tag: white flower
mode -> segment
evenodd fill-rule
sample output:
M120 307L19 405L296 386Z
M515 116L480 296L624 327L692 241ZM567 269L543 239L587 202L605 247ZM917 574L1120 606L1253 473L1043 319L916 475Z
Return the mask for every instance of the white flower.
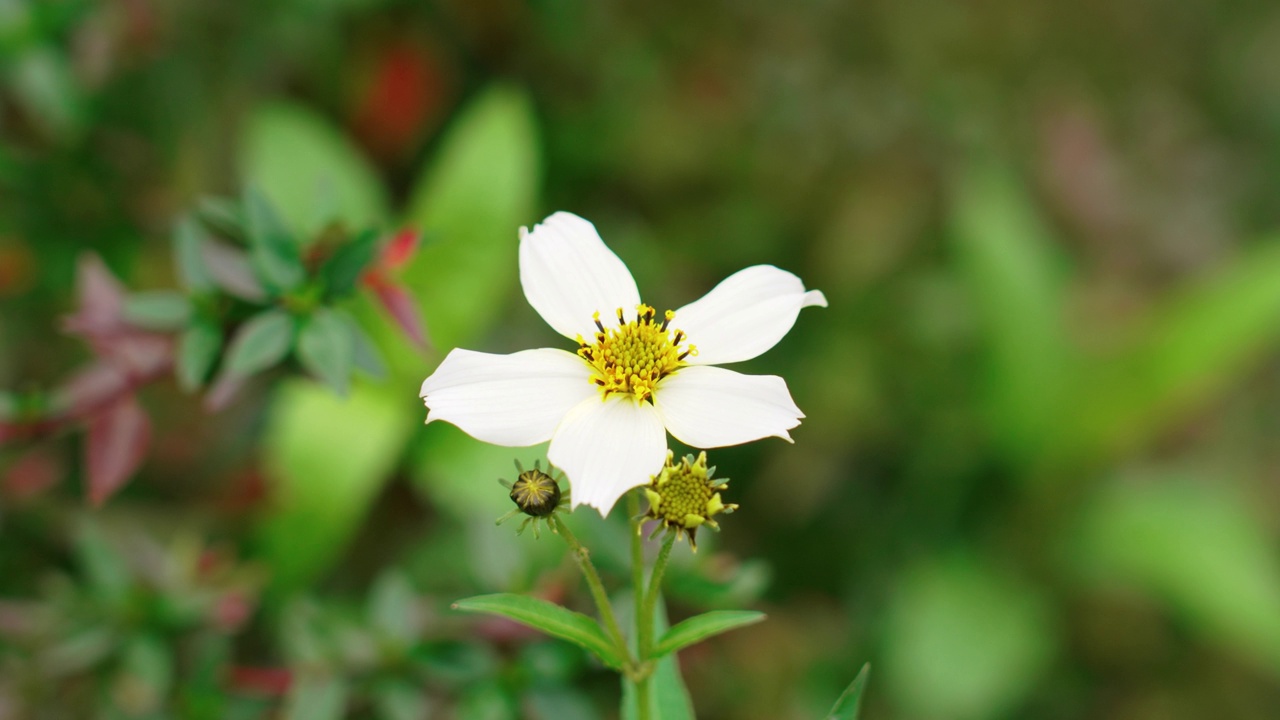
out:
M455 348L423 384L420 392L428 409L427 422L444 419L481 441L506 446L530 446L551 440L547 459L565 472L571 484L573 505L591 505L605 515L626 490L647 483L662 467L667 454L666 432L695 449L731 446L773 436L792 441L788 433L803 417L781 377L745 375L711 365L749 360L768 350L791 329L802 307L827 305L821 291L807 291L797 276L769 265L752 266L730 276L697 301L661 315L642 303L634 280L624 263L605 246L591 222L561 211L528 231L521 227L519 255L521 283L528 302L554 330L580 344L577 354L557 349L534 349L503 356Z

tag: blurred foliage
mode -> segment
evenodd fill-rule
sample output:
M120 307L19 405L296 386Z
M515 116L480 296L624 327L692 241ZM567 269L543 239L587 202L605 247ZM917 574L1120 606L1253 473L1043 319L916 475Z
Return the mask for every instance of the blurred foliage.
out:
M1280 9L1273 4L995 3L608 4L369 0L0 1L0 719L65 710L65 717L611 718L619 690L611 675L571 644L543 639L505 620L452 614L449 601L478 593L524 592L586 611L590 604L559 544L492 525L508 501L497 479L545 450L484 447L450 426L422 428L416 385L455 344L502 353L556 342L518 293L515 230L561 208L589 217L663 307L679 307L745 264L777 263L826 293L832 307L803 316L787 341L743 369L785 376L807 417L794 446L769 442L715 452L742 508L694 558L676 553L666 592L674 622L709 609L757 604L769 620L682 651L679 661L700 718L820 718L868 657L877 671L860 699L864 718L1272 718L1280 704L1280 584L1277 561L1280 454L1280 212ZM627 574L624 526L580 513L568 519L611 584Z

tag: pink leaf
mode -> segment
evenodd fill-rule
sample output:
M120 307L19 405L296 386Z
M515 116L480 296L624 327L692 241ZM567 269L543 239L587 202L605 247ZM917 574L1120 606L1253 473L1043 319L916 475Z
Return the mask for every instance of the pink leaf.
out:
M79 303L76 313L65 320L64 327L68 332L92 337L114 332L121 323L125 293L124 289L97 254L85 253L79 257L77 269L77 284Z
M239 393L246 381L246 377L226 372L222 372L206 394L203 403L206 411L211 413L219 412L227 407Z
M393 270L402 266L410 260L417 250L421 237L416 231L409 229L398 231L384 249L382 254L381 263L384 268Z
M112 364L96 363L77 371L54 395L54 408L60 412L66 412L74 416L82 417L120 391L128 382L128 378L124 370Z
M127 396L118 401L91 420L89 424L86 454L89 501L96 506L101 506L107 499L121 488L140 466L149 442L151 430L149 418L133 396Z
M386 280L371 283L372 288L382 305L410 339L421 348L429 347L424 323L415 301L405 289Z
M119 362L133 375L150 376L164 371L174 363L174 343L170 338L157 334L131 331L119 335L100 349L101 354Z
M201 256L210 274L218 285L230 293L245 300L258 301L266 298L266 292L254 273L246 252L215 242L207 241L200 244Z

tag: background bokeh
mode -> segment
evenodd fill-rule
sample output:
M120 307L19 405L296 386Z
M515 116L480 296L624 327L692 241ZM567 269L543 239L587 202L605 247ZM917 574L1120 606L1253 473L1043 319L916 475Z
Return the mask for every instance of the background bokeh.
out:
M174 287L172 223L204 197L260 187L300 235L340 227L420 231L424 247L403 278L424 317L434 349L418 352L365 294L348 303L388 358L385 378L359 380L347 400L287 369L263 377L217 414L167 380L142 392L154 433L141 473L100 508L87 502L81 431L6 441L0 455L0 718L417 718L614 718L617 682L571 647L448 611L449 601L480 592L526 590L586 610L590 602L557 540L492 526L509 505L496 479L543 451L491 449L446 426L424 428L416 386L451 346L506 352L560 342L523 301L515 274L515 230L561 208L591 218L658 308L682 306L741 266L776 263L827 294L831 308L807 310L780 346L738 369L785 376L806 418L792 445L773 440L711 453L742 509L671 571L671 617L715 607L763 608L770 620L684 652L681 659L699 718L819 718L865 661L873 665L864 718L1275 718L1280 711L1280 202L1280 7L1270 2L926 2L922 0L682 3L348 0L0 0L0 381L2 413L59 385L89 354L62 330L75 305L77 259L93 251L134 291ZM574 519L614 587L625 579L625 529L618 511L607 522L576 512Z

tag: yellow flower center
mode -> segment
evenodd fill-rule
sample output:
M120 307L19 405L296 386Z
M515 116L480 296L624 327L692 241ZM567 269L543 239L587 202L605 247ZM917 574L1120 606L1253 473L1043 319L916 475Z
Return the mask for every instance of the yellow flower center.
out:
M639 402L652 397L656 384L664 377L684 366L686 357L697 354L696 346L687 343L687 338L681 330L669 328L676 314L669 310L665 312L663 320L657 322L655 308L645 305L638 305L635 320L626 321L622 307L617 310L617 327L607 327L601 322L599 312L593 316L598 329L593 342L588 343L580 336L578 354L595 368L590 381L599 386L606 398L612 393L626 393L634 395Z

